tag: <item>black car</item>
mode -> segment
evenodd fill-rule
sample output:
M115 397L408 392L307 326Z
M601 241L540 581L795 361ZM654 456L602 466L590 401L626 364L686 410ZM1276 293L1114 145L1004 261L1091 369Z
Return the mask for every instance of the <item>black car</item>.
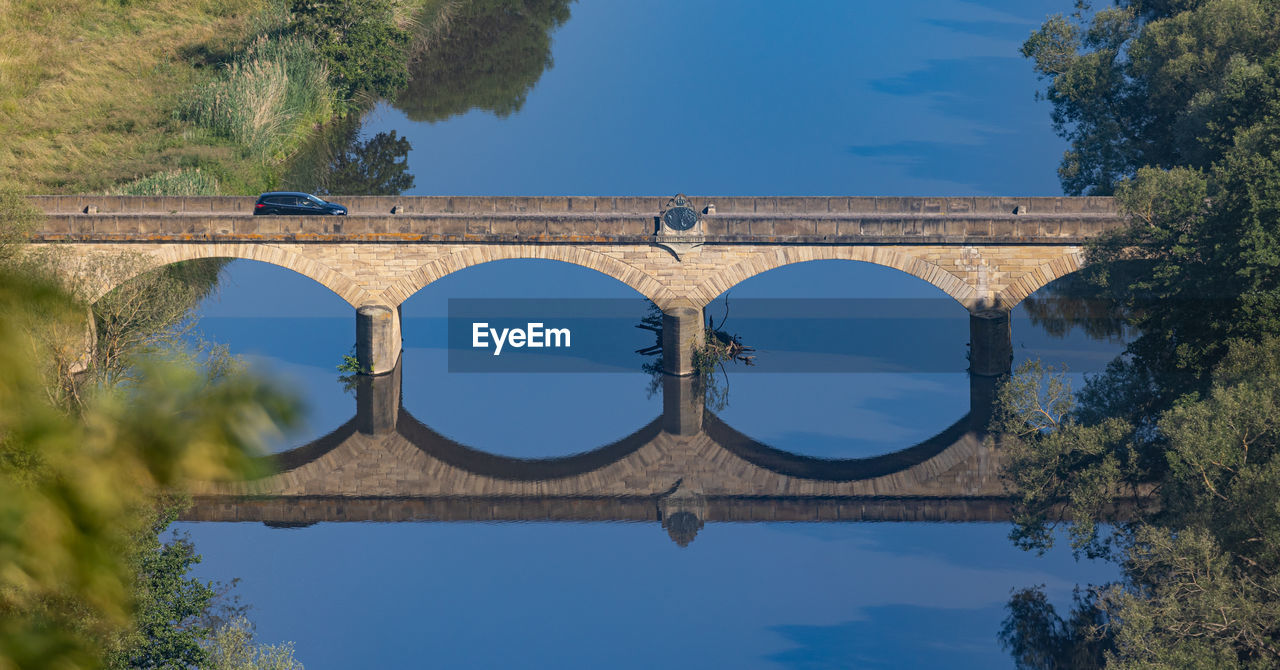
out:
M314 195L298 192L268 192L260 195L254 207L253 214L258 215L276 214L289 215L344 215L349 214L347 208L340 204L328 202Z

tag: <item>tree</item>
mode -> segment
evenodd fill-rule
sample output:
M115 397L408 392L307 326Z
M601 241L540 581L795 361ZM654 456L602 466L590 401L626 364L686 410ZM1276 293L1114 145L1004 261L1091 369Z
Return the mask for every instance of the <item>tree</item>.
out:
M1144 167L1205 169L1224 158L1228 151L1260 139L1259 126L1273 124L1278 76L1276 55L1280 37L1273 0L1117 0L1116 6L1093 12L1088 1L1078 0L1072 17L1053 16L1023 44L1022 54L1034 60L1036 72L1050 81L1045 95L1052 104L1055 129L1072 143L1058 171L1068 194L1110 194L1120 180Z
M206 654L200 643L213 632L201 622L212 607L218 594L213 585L201 582L188 576L189 569L200 560L193 545L183 536L166 543L160 540L161 534L177 517L180 504L172 501L161 501L151 519L132 540L129 559L134 576L132 601L133 625L111 645L115 648L108 654L105 665L111 669L189 667L205 660Z
M201 667L207 670L303 670L303 666L293 658L293 644L267 645L255 643L252 625L245 617L237 617L218 627L210 640L206 643L207 661Z
M369 93L381 97L389 97L405 86L408 79L407 59L411 35L398 22L394 5L388 0L292 0L290 7L293 17L293 30L311 39L328 66L335 89L349 101L361 93Z

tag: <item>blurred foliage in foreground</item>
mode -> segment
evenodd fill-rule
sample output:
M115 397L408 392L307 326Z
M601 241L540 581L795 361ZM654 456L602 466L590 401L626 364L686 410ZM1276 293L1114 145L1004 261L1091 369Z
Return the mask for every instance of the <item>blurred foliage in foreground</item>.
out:
M0 393L0 668L96 668L132 629L132 616L138 609L136 582L136 539L154 518L155 495L190 479L217 480L239 477L250 471L264 436L296 420L296 407L284 394L250 377L233 373L210 376L206 370L155 356L136 360L137 379L126 387L97 386L76 405L60 404L50 390L60 382L51 377L48 362L84 346L85 307L51 284L0 268ZM181 613L163 620L180 628L185 622ZM143 635L160 634L143 627Z

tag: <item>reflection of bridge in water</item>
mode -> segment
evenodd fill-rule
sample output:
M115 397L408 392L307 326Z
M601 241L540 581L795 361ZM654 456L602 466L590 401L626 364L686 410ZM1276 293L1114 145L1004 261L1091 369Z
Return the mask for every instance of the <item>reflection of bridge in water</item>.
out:
M252 482L197 487L185 519L196 521L258 521L285 527L326 521L660 521L675 541L686 545L705 522L812 521L993 521L1009 519L1010 506L998 477L998 455L983 443L996 377L970 374L971 410L966 416L928 440L894 453L863 459L830 460L802 456L768 447L734 430L705 409L690 377L664 376L663 415L621 440L586 453L559 458L532 460L505 457L469 448L433 431L400 407L400 365L389 375L359 378L356 416L327 436L273 457L278 473Z

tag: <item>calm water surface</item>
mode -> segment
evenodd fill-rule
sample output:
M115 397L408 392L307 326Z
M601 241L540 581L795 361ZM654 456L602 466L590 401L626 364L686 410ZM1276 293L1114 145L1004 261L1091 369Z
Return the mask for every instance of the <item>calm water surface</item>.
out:
M409 194L569 194L880 195L1059 194L1054 169L1064 146L1049 129L1048 108L1033 101L1036 82L1016 47L1045 15L1062 9L1052 2L918 2L902 8L854 3L596 2L529 2L524 14L480 9L455 17L457 32L402 100L380 103L364 120L359 140L392 130L412 144L405 160L416 181ZM264 641L293 640L306 667L1009 667L996 638L1009 590L1042 583L1061 604L1074 584L1110 580L1109 566L1074 562L1063 551L1039 558L1011 547L1006 523L707 522L692 534L651 521L631 520L605 501L574 511L500 522L319 523L300 527L246 523L181 523L205 556L199 575L224 580L236 577ZM572 456L623 440L672 411L635 360L635 372L604 374L468 374L448 372L444 322L449 298L636 298L632 289L592 271L547 260L493 262L453 274L425 288L403 306L405 346L399 392L405 415L438 437L423 453L452 444L506 463ZM844 459L890 455L942 433L969 413L973 395L966 370L967 316L939 290L893 269L829 260L776 269L731 289L732 298L905 298L938 300L941 357L955 364L917 373L757 373L727 368L728 403L714 410L715 421L759 444L801 457ZM303 276L247 260L229 267L220 295L202 306L202 330L266 373L291 382L310 408L305 427L279 442L282 452L332 434L358 418L356 394L345 389L333 369L354 342L352 308ZM1018 312L1014 324L1016 358L1075 359L1075 371L1104 363L1122 344L1049 335ZM762 333L739 332L764 360L775 346ZM858 352L869 357L892 357L897 325L887 324L881 351Z

